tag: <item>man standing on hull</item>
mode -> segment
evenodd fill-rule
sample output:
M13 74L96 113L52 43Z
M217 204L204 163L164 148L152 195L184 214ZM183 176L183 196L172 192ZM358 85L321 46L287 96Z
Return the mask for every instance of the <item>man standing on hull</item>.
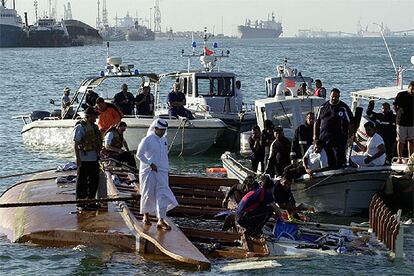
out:
M76 199L93 199L95 198L99 183L99 165L98 161L100 152L102 147L102 136L95 122L98 114L93 108L90 107L85 110L85 118L79 122L77 124L74 129L73 136L77 167ZM78 209L81 210L86 207L93 207L91 206L77 205Z
M149 215L156 215L158 219L157 228L167 230L171 229L170 225L165 221L167 211L176 207L178 203L169 186L169 178L168 174L169 170L168 152L167 141L165 136L168 125L167 121L160 119L156 119L149 128L146 137L142 139L138 147L137 153L137 157L140 161L139 177L141 197L140 206L140 211L143 215L143 221L144 225L151 225Z
M332 88L330 95L330 100L324 103L320 108L316 117L316 121L314 125L314 140L322 140L325 145L325 150L327 154L329 166L331 168L337 168L346 164L346 147L348 138L352 136L353 132L353 115L347 104L339 100L340 96L340 91L336 88Z

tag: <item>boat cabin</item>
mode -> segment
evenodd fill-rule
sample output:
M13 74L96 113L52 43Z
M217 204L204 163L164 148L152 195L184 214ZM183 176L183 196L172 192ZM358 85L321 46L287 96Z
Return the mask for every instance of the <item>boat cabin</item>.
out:
M193 111L216 113L237 113L241 111L242 102L237 102L237 98L235 96L235 74L226 72L212 72L194 71L192 72L181 72L174 74L170 74L180 85L180 89L186 96L187 107Z
M284 128L285 134L288 138L292 138L294 131L297 127L305 122L306 114L309 112L313 112L316 114L320 106L325 102L324 98L313 96L305 97L277 95L276 97L257 100L255 102L255 108L257 120L257 123L261 129L264 129L264 120L271 120L275 126L279 125Z

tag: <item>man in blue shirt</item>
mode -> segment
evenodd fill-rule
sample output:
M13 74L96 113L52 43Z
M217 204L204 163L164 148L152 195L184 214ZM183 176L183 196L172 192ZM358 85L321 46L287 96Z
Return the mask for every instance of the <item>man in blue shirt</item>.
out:
M319 109L314 126L314 140L322 140L325 145L325 150L328 158L329 168L335 168L340 167L346 164L346 151L347 141L353 134L354 123L353 120L353 115L347 104L339 100L340 94L339 88L333 88L330 94L330 100L324 103Z
M169 109L170 115L175 117L180 116L185 117L189 119L194 119L194 117L191 112L184 107L186 103L186 99L184 93L181 92L179 83L174 83L173 87L173 91L171 91L168 95L168 102L170 110Z
M238 224L246 229L245 234L252 236L260 236L262 233L262 229L263 227L272 215L274 212L278 217L280 214L280 209L276 205L272 194L273 186L273 181L268 177L264 182L262 187L256 190L252 190L245 195L240 202L236 211L236 220Z
M122 91L116 94L115 94L113 103L121 110L124 115L133 115L133 111L135 103L135 99L132 93L128 92L128 88L127 84L123 83L121 87Z

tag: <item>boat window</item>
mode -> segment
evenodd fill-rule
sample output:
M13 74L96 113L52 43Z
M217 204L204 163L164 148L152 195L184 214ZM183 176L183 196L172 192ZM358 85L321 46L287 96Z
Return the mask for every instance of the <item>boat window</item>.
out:
M187 92L187 96L192 97L192 83L191 78L188 78Z
M280 125L284 128L291 128L293 125L293 118L292 114L293 110L289 107L284 107L286 108L281 108L273 111L271 112L270 117L271 120L275 126Z
M187 94L187 78L184 78L183 81L183 91L181 91L185 94Z
M234 83L232 77L198 77L196 80L196 89L197 95L208 96L234 96Z

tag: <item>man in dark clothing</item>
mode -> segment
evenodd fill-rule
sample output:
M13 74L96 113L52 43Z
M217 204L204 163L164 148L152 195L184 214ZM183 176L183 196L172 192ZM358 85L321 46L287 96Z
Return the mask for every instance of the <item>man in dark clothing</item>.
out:
M281 126L277 126L274 130L275 139L271 145L269 157L268 162L266 169L266 174L269 174L272 178L276 175L282 175L283 172L286 166L290 165L290 154L291 144L289 140L284 136L283 129Z
M122 162L126 162L130 167L136 168L136 162L133 155L129 150L128 145L123 135L127 128L127 124L121 120L115 127L111 128L105 133L104 138L104 145L105 149L108 153L109 157Z
M272 121L268 119L264 121L264 128L261 134L262 138L262 145L263 145L265 149L265 153L264 162L265 167L267 166L267 162L269 157L270 149L270 147L275 138L274 137L274 132L273 134L274 126L274 125Z
M329 167L334 168L340 167L346 164L346 150L348 138L350 138L353 134L353 130L354 124L353 119L353 115L347 104L339 100L340 92L337 88L333 88L330 94L330 100L324 103L320 108L316 117L316 121L314 125L314 140L321 140L325 143L325 148L328 158Z
M170 115L175 117L180 116L185 117L189 119L194 119L194 117L191 112L184 107L186 103L186 99L185 94L178 90L180 86L179 83L174 83L173 87L173 91L171 91L168 95L168 102Z
M397 142L398 164L403 162L402 158L406 142L408 145L408 156L414 153L414 101L414 81L411 81L408 86L407 91L399 92L396 97L394 103L396 110L397 114L396 118L397 132Z
M289 214L294 214L301 211L314 211L314 209L305 207L301 204L296 207L296 202L292 193L291 189L291 185L293 180L292 176L288 174L284 174L281 179L276 182L273 192L273 196L276 204L282 209L288 210Z
M95 122L98 114L93 108L90 107L85 110L85 118L78 123L76 125L73 132L74 147L77 165L76 199L93 199L95 198L99 183L99 165L98 161L100 152L102 147L102 136ZM77 205L78 209L80 210L91 206Z
M122 91L116 94L115 94L113 103L119 108L124 115L133 115L134 103L135 105L135 99L132 93L128 92L128 88L127 84L122 84L121 89L122 87Z
M280 210L276 205L272 194L273 186L273 181L269 179L264 182L262 187L256 190L251 191L246 194L242 199L239 204L236 213L236 221L238 224L246 229L245 234L250 235L257 236L262 234L262 229L273 213L276 213L276 217L280 215Z
M135 99L137 115L153 115L154 113L154 96L150 91L150 86L144 86L142 92L143 93L138 94Z
M83 109L87 109L89 107L95 107L96 103L96 101L99 97L99 95L95 92L93 90L89 89L90 90L87 90L85 97L85 104L82 105Z
M372 99L369 103L366 113L373 122L375 123L377 132L383 139L385 144L387 160L391 161L394 154L394 148L396 137L396 118L395 114L391 110L390 106L387 102L382 104L382 113L377 113L373 111L375 103Z
M313 142L313 134L314 122L315 116L313 112L309 112L306 116L305 124L300 125L295 131L295 134L292 143L291 156L292 160L295 159L299 159L303 157L303 155L312 144Z
M264 164L265 148L263 144L262 143L260 127L256 125L252 129L252 133L250 137L249 138L249 142L250 148L252 152L251 156L252 166L252 171L256 173L258 168L259 162L261 165L261 169L263 172L264 168Z

